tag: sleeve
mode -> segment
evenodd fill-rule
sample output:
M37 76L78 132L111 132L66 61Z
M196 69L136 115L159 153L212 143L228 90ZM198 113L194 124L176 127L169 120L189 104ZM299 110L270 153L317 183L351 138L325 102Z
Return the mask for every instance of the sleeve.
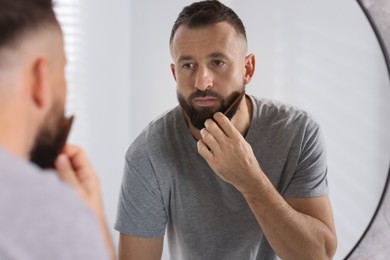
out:
M319 127L313 120L309 119L303 128L302 136L298 141L299 152L296 169L284 195L284 197L316 197L328 195L327 166L326 149L325 151L324 141Z
M151 238L163 237L167 221L167 217L160 189L151 163L147 155L146 147L143 143L136 140L127 152L125 160L125 165L120 193L119 198L117 216L115 225L115 229L120 232L132 236Z

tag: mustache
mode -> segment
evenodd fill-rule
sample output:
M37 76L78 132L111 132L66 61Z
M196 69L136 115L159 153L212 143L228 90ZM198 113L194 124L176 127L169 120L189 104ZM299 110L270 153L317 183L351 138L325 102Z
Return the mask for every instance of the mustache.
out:
M199 97L214 97L220 99L218 100L223 100L223 97L217 93L213 91L209 90L202 91L198 90L197 91L191 94L188 98L188 100L192 100Z

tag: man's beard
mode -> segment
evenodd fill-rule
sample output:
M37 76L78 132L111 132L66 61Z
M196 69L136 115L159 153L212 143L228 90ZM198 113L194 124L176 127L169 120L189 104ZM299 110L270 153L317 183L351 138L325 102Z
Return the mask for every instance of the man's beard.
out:
M60 153L63 147L64 130L63 126L66 119L63 113L53 121L49 119L45 121L54 123L50 124L44 124L39 132L34 145L30 153L30 161L36 164L40 167L44 169L52 168L53 170L55 167L55 161L57 157ZM48 117L54 115L51 112Z
M192 125L198 129L204 128L204 122L208 119L213 117L216 112L224 112L234 101L240 94L242 92L236 91L231 94L225 99L219 94L209 90L203 91L198 90L190 95L187 100L183 97L179 91L177 91L177 96L179 103L185 112L187 114ZM192 101L196 98L201 97L205 97L207 96L217 98L220 103L220 106L216 108L204 108L198 109L193 106ZM233 118L237 111L240 104L238 101L231 109L226 116L230 119L229 120ZM244 87L243 88L241 91L243 91Z

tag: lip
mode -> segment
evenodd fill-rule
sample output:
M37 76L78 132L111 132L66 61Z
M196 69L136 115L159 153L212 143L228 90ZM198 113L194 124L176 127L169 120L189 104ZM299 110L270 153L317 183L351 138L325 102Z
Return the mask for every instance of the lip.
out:
M210 106L214 106L220 101L217 98L213 97L200 97L193 99L193 103L198 106L205 107Z

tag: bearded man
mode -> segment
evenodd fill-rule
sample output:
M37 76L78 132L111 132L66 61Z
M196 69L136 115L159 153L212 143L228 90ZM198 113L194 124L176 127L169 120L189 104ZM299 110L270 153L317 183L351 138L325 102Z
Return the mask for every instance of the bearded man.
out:
M63 149L67 130L62 127L70 123L64 118L66 87L64 71L66 61L61 29L54 13L51 0L0 0L0 222L0 259L114 259L115 255L104 214L98 179L83 151L76 146L68 145Z
M244 26L234 11L217 1L209 0L194 3L184 8L173 26L170 39L170 49L173 62L171 69L177 84L177 94L180 105L154 121L143 131L130 147L127 153L118 210L116 229L120 232L119 259L160 259L165 231L167 230L171 259L202 260L275 259L279 256L283 259L332 259L336 248L336 238L331 207L328 197L327 170L326 159L318 125L303 111L277 102L241 95L250 83L255 70L255 56L247 53L247 40Z

